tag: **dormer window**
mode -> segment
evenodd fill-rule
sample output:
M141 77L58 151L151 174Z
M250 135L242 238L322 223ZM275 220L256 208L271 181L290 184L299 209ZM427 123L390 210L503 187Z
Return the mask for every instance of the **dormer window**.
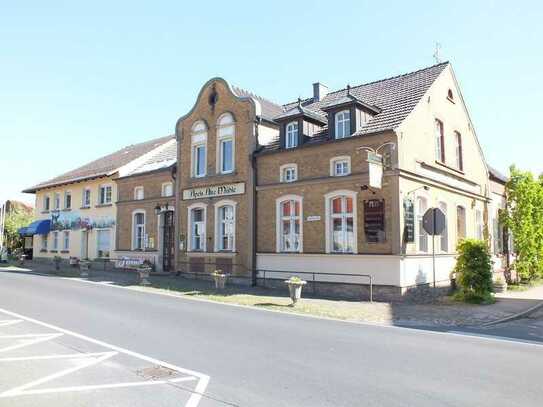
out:
M340 139L348 137L351 135L350 114L350 110L345 110L335 114L335 138Z
M298 143L298 122L291 122L287 124L286 128L285 147L288 148L292 148L297 147Z

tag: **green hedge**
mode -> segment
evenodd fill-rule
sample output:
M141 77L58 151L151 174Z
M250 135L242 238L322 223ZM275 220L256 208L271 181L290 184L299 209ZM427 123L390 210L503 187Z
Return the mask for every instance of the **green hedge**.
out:
M484 241L473 239L464 239L457 244L457 251L459 255L455 267L456 279L459 290L456 298L469 302L479 303L492 302L493 298L491 294L493 290L492 273L492 265L491 256L487 245Z

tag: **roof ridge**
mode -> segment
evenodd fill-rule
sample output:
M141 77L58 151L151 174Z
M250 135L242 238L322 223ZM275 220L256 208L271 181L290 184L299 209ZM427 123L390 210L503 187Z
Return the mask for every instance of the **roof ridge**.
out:
M403 77L415 74L443 65L449 64L449 60L442 62L413 71L393 76L373 81L354 86L350 86L351 90L362 87L362 86L366 86L378 83ZM346 91L347 87L327 93L325 97L331 95ZM293 103L297 103L295 101L289 102L284 104L283 107ZM313 99L313 97L309 97L302 100L302 102Z

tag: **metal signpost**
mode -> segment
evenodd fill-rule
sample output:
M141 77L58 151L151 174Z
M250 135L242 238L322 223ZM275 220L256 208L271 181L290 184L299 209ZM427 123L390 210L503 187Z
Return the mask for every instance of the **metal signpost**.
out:
M435 235L440 235L446 227L446 218L444 213L438 208L429 208L423 216L423 228L428 234L432 236L432 253L433 275L433 283L434 289L436 286L435 259Z

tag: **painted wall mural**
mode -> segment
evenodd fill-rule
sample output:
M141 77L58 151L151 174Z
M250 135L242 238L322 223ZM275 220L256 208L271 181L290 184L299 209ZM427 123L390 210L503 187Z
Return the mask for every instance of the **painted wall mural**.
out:
M110 216L86 217L81 216L78 211L72 211L68 212L53 212L51 215L51 230L73 230L84 229L107 228L112 228L115 224L115 219Z

